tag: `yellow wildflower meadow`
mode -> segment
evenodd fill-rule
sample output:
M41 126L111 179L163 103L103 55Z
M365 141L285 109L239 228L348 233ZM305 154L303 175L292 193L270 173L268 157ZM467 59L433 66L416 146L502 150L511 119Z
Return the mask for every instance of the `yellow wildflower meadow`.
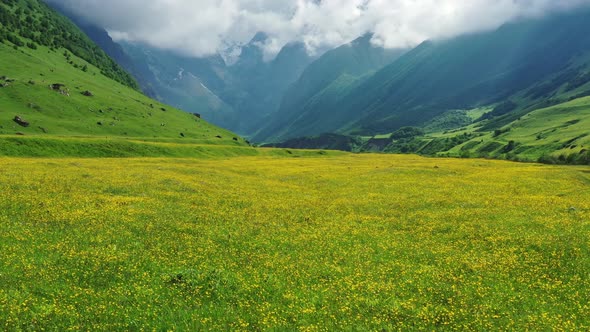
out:
M345 155L301 158L239 157L224 159L0 159L0 330L289 330L312 331L355 330L590 330L590 169L586 167L561 167L482 160L431 159L412 156L378 155Z

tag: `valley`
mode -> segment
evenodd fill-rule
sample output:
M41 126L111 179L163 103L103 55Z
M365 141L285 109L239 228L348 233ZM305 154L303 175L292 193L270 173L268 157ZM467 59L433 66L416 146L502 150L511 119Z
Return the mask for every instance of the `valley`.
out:
M444 40L425 41L413 48L384 49L374 44L374 34L368 33L339 47L309 55L303 44L286 44L273 59L266 59L262 48L271 38L263 33L256 34L247 44L235 46L241 51L228 58L227 52L200 58L192 58L138 43L123 42L119 45L109 37L107 32L62 8L56 7L71 18L120 64L136 76L143 91L150 96L189 112L197 112L210 122L237 132L258 145L292 148L335 149L357 152L416 153L429 156L477 157L568 164L587 164L590 157L585 134L576 129L585 125L586 112L582 110L590 90L590 80L588 63L590 44L584 33L590 12L585 6L578 11L517 20L493 30L472 33ZM579 125L573 127L551 121L544 125L537 121L519 121L530 113L548 115L549 110L569 108L572 102L579 106L573 107ZM425 132L423 136L397 140L386 137L404 127L413 127ZM554 139L529 139L543 136L559 127ZM472 118L460 113L483 109L488 110Z
M526 20L505 25L496 30L471 34L443 41L428 41L412 49L383 49L372 44L373 34L367 34L347 44L312 57L306 54L302 45L287 45L271 62L265 62L260 45L266 42L268 35L255 35L234 60L213 56L201 59L190 59L140 45L125 43L120 47L98 28L85 28L105 49L120 50L111 52L120 63L141 78L150 77L143 85L145 91L182 109L202 113L207 120L240 133L254 143L269 146L321 149L334 148L356 152L416 153L432 156L479 157L541 162L588 164L587 140L561 123L522 128L533 121L518 121L531 112L562 104L566 109L575 98L580 106L590 90L588 71L588 42L581 32L587 27L588 10ZM558 140L533 142L520 135L496 135L516 127L537 137L553 130L559 126ZM399 141L382 139L402 127L416 127L428 134L423 137ZM467 119L456 114L471 109L487 109L487 114ZM577 119L584 123L585 112L580 112Z
M306 36L280 44L293 27L251 34L227 48L197 56L144 41L122 40L121 32L98 25L87 1L7 0L0 2L0 330L192 331L238 331L551 330L580 331L590 329L590 76L589 10L587 6L511 20L494 29L480 29L451 37L384 48L378 43L384 35L364 29L344 44L321 44L316 29L330 40L339 40L338 29L326 31L301 23L315 15L291 18L303 26ZM167 30L166 9L179 3L148 1L141 7L158 10L162 31ZM308 10L321 9L325 2L297 1ZM239 24L252 29L248 10L241 10ZM353 10L361 13L377 3L369 1ZM140 7L124 21L142 18ZM211 13L211 35L220 19ZM109 3L115 9L133 2ZM263 22L276 24L281 15ZM180 20L190 11L182 6ZM117 20L111 8L107 20Z

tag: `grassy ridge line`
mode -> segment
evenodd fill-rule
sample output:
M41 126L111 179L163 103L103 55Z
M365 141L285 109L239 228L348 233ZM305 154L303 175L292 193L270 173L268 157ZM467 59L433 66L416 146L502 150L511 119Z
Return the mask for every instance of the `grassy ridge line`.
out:
M85 158L100 157L114 158L119 157L187 157L210 158L246 156L283 156L300 157L334 155L339 155L343 153L332 151L304 150L272 149L261 149L241 145L237 143L233 145L214 145L196 141L179 143L173 142L153 142L136 139L86 137L33 137L11 136L0 136L0 156L9 157L81 157Z

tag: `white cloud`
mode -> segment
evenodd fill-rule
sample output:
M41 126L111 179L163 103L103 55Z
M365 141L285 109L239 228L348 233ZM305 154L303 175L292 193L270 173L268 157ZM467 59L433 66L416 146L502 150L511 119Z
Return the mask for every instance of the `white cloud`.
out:
M160 48L169 49L195 56L211 55L237 43L245 43L257 32L264 32L270 37L263 47L268 57L274 55L287 43L297 41L304 42L310 51L341 45L367 32L375 32L374 42L389 48L413 46L427 39L446 38L469 32L492 29L520 17L536 16L555 11L570 9L577 6L590 3L590 0L337 0L46 0L64 5L85 18L106 28L114 38L144 42Z

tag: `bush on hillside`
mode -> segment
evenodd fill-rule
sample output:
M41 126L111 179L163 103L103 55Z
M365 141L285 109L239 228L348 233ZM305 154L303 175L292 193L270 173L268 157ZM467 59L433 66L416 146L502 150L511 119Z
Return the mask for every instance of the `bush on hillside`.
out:
M414 138L415 137L422 136L426 133L420 128L414 127L403 127L391 134L390 138L393 140L408 139Z

